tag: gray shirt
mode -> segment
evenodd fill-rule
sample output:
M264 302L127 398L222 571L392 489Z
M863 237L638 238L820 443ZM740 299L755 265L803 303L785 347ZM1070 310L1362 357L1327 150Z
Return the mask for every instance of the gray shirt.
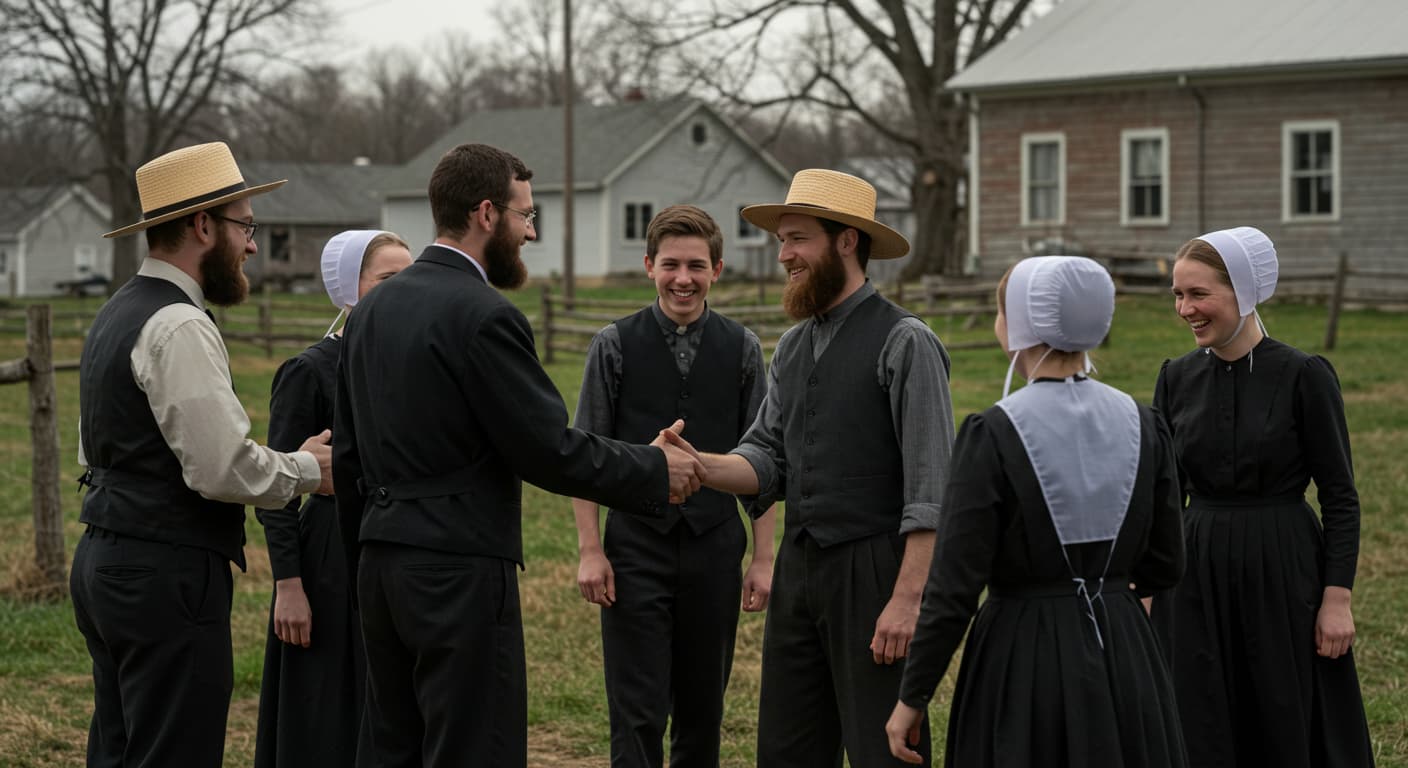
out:
M601 330L594 338L589 348L574 423L576 428L608 437L614 437L615 416L623 365L619 330L613 322ZM707 308L696 321L687 326L679 326L667 316L656 301L651 308L681 375L688 375L701 344L705 324L711 310ZM750 421L764 400L767 384L762 374L763 364L761 345L754 331L744 328L745 339L739 385L740 411Z
M933 331L920 318L905 317L891 329L877 359L877 384L888 391L893 428L903 456L904 502L899 533L935 529L947 480L954 436L954 423L948 382L947 355ZM759 491L756 497L739 497L746 502L762 509L785 496L787 467L782 420L783 399L797 394L780 391L778 365L769 370L766 397L753 423L734 452L748 460L758 477ZM877 292L869 281L830 312L806 320L789 329L779 341L773 360L786 359L782 352L791 345L810 343L813 362L820 357L856 306Z

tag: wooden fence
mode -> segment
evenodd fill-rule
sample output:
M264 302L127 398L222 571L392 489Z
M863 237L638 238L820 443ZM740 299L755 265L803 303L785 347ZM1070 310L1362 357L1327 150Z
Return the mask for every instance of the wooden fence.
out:
M34 570L20 574L15 586L17 594L30 599L50 599L63 597L67 592L65 560L66 555L59 487L59 440L56 391L54 377L55 368L77 368L77 361L55 365L52 353L51 314L49 305L29 306L26 311L26 357L0 362L0 384L27 382L29 391L31 445L31 487L35 550Z

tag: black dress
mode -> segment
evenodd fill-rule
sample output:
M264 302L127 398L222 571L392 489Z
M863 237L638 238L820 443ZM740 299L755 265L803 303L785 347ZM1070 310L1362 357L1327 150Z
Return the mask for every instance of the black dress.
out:
M309 648L286 644L275 636L271 606L256 734L255 765L259 768L320 765L350 766L354 764L364 701L365 660L357 617L352 607L344 556L333 497L310 495L300 510L298 497L281 510L256 510L257 518L264 524L274 580L301 576L312 614L312 642ZM273 378L268 446L281 451L297 450L304 440L333 425L336 369L341 343L337 337L327 337L285 362Z
M1352 653L1331 661L1316 655L1314 629L1325 585L1353 587L1358 549L1359 507L1338 380L1329 362L1267 337L1246 357L1230 364L1200 349L1164 364L1156 384L1155 404L1168 416L1188 504L1184 519L1188 561L1187 574L1174 591L1155 599L1154 618L1169 656L1192 765L1198 766L1370 766L1372 754ZM1312 478L1317 486L1323 528L1303 496Z
M956 442L950 481L936 537L936 548L899 696L909 706L924 709L973 618L950 710L946 766L1184 766L1185 753L1170 681L1149 622L1131 582L1142 592L1167 588L1178 580L1183 562L1175 471L1170 440L1160 416L1140 405L1140 457L1133 493L1096 608L1103 651L1082 599L1077 597L1041 488L1019 436L1005 412L996 406L966 418ZM1093 582L1105 570L1108 542L1068 546L1071 569ZM973 617L983 587L989 587L988 598Z

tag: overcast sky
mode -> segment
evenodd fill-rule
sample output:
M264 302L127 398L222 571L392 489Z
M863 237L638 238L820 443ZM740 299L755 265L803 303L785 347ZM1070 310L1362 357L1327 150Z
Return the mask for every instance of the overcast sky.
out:
M492 14L492 8L513 4L522 0L381 0L325 0L334 17L341 21L340 36L350 44L343 50L365 50L369 48L383 48L392 45L415 48L439 38L445 29L461 32L477 42L488 42L499 27Z

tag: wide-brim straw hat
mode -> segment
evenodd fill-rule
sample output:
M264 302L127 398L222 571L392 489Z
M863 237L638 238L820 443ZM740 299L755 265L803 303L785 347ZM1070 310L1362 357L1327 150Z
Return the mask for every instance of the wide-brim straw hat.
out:
M870 259L890 259L902 257L910 251L909 241L898 232L875 220L877 192L871 184L855 176L827 169L809 169L800 171L794 176L784 204L751 205L742 209L741 215L756 226L775 234L781 217L787 214L801 214L838 222L865 232L872 237Z
M102 235L106 238L124 236L199 211L271 191L285 184L286 179L251 187L247 185L227 145L220 141L178 149L158 157L138 168L135 175L143 216L142 221Z

